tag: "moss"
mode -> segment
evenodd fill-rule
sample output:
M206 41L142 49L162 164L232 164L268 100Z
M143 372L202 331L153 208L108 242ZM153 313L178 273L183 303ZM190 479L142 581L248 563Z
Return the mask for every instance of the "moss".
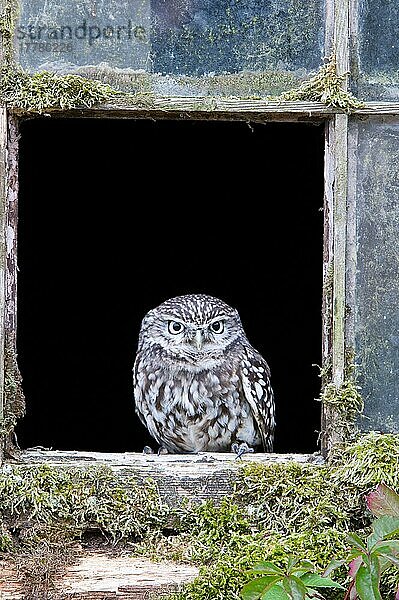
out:
M55 469L45 465L37 467L3 467L0 476L0 498L1 516L0 551L9 551L9 557L24 581L26 598L52 598L54 581L74 559L77 551L76 542L89 532L97 532L114 545L128 539L133 541L142 539L165 527L170 511L161 501L154 483L150 480L142 483L130 478L122 488L110 469L103 467L80 469Z
M161 503L155 484L149 480L143 484L134 479L121 483L107 467L85 469L7 466L0 471L0 502L2 521L0 533L0 550L8 552L29 585L29 590L52 590L52 582L75 556L76 540L84 540L89 532L98 532L112 545L128 542L132 553L160 560L165 559L195 563L201 567L200 576L180 591L168 596L170 600L239 600L239 590L248 577L246 570L259 560L270 560L283 564L288 552L309 559L322 568L334 557L345 557L346 531L356 531L362 535L368 533L371 517L365 506L364 495L382 480L399 491L399 436L372 433L358 438L355 443L337 448L329 464L315 465L293 463L265 465L255 463L243 464L239 469L232 495L217 505L210 501L200 504L185 503L173 509ZM392 572L385 577L386 594L393 588L397 577ZM344 569L339 577L342 582L346 574Z
M316 101L349 112L364 105L343 89L344 76L337 76L335 58L331 57L316 75L307 80L300 73L273 69L265 71L245 71L237 73L197 77L174 77L143 73L126 73L116 70L93 67L78 69L82 74L58 74L45 71L29 74L14 62L13 33L18 13L18 4L13 0L6 0L3 12L0 16L0 32L3 44L3 66L0 72L0 102L14 108L41 113L46 110L82 108L110 102L120 102L122 106L138 106L145 109L153 108L153 95L163 96L196 95L212 97L235 96L254 99L260 98L272 101ZM202 100L197 107L201 110L214 110L214 104L208 102L202 107Z
M12 537L8 531L6 529L3 523L0 523L0 552L8 552L12 550L14 546Z
M3 517L11 530L34 522L59 525L65 532L78 537L87 529L97 529L114 541L130 537L141 537L154 527L163 526L168 510L160 501L153 482L149 481L142 485L133 479L126 482L126 487L121 487L110 469L103 467L83 469L56 469L45 466L24 469L5 467L0 478L0 504Z
M343 89L344 76L337 76L335 58L331 57L316 75L304 81L303 75L287 71L272 70L255 72L245 71L238 73L196 77L173 77L142 73L135 74L115 72L111 69L93 68L81 69L82 74L72 74L60 75L46 71L30 74L24 71L14 63L13 50L13 32L18 12L17 4L12 0L7 0L0 21L0 31L3 43L3 67L0 72L0 101L11 107L40 113L46 110L82 108L110 102L119 102L123 105L135 105L147 109L153 107L153 94L169 96L190 94L210 97L237 96L241 98L262 99L272 101L316 101L349 112L364 105ZM202 110L214 110L214 104L200 101L198 108Z
M253 522L265 530L285 535L291 532L301 532L306 529L315 533L324 531L328 527L337 526L341 529L346 529L348 525L348 515L342 508L343 502L340 502L340 486L329 480L329 468L325 467L303 464L293 463L289 464L263 465L251 465L242 469L239 478L236 483L235 497L237 502L243 507L247 506Z
M198 537L191 541L192 546L198 544L203 563L207 561L207 566L203 567L198 578L179 592L169 596L169 600L238 600L240 589L249 576L244 572L260 560L269 560L283 565L288 553L308 559L321 568L325 567L332 558L344 558L346 554L346 532L355 530L361 535L367 535L372 517L365 508L364 495L383 479L399 491L399 438L394 435L368 434L335 454L331 464L320 466L293 464L266 465L252 464L241 467L232 502L241 510L241 518L245 520L245 527L241 533L234 525L229 545L224 537L221 544L213 533L208 540L211 550L204 549L205 537L198 543ZM383 589L384 598L390 596L398 582L398 573L391 571L384 576ZM346 576L346 569L342 568L336 578L343 583ZM330 598L342 598L342 593L332 592ZM219 509L231 512L231 506L225 506ZM232 523L239 522L239 511ZM218 521L213 517L212 522Z
M3 0L3 10L0 16L0 31L2 51L2 64L7 66L11 64L14 58L13 45L13 37L15 26L15 24L19 14L19 3L15 0Z
M335 55L332 55L313 77L301 84L299 87L281 94L281 100L298 101L310 101L321 102L326 105L334 108L338 108L348 113L352 111L363 107L364 103L360 101L349 92L344 89L344 83L348 74L338 75Z
M121 94L103 83L71 74L67 75L59 75L45 71L30 75L18 67L12 68L3 68L0 73L0 101L13 108L20 108L30 111L39 113L52 108L69 109L83 107L91 107L96 104L107 102Z
M4 364L4 400L3 417L0 421L0 439L2 443L2 450L6 456L12 456L14 444L13 441L13 432L18 420L25 414L25 400L22 387L22 378L18 367L16 355L14 348L14 342L7 336L5 345Z
M346 75L338 76L335 57L331 55L315 75L307 79L303 74L287 71L272 70L255 72L245 71L235 73L215 75L205 75L200 77L188 76L162 76L158 74L139 73L133 74L112 71L112 69L96 67L81 70L82 74L96 78L128 93L133 91L140 94L164 96L198 96L197 110L214 110L217 98L230 96L254 100L260 99L271 102L302 101L320 102L328 106L350 112L358 108L362 108L364 104L342 88Z
M329 383L325 385L321 395L321 401L324 406L333 409L334 417L334 421L333 425L336 438L342 440L351 440L356 433L356 424L359 417L363 411L364 405L362 397L360 393L360 388L352 377L348 377L342 384L338 386L333 383Z
M332 477L337 481L359 491L360 495L365 494L371 488L382 481L399 492L399 436L394 434L381 434L372 432L359 438L356 442L341 449L336 449L331 459L332 467Z
M47 109L56 108L68 109L82 107L90 107L95 104L108 101L121 93L100 82L87 79L74 74L60 75L44 71L32 74L27 73L20 67L16 65L14 59L13 36L16 22L19 12L19 4L14 0L5 0L4 9L0 17L0 32L3 52L2 61L2 67L0 71L0 102L14 108L19 108L40 113Z

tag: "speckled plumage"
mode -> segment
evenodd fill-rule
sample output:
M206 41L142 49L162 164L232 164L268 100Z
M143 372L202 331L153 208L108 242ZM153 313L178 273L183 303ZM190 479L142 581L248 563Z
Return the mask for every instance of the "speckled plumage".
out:
M203 451L230 451L233 443L245 443L250 447L262 449L267 452L272 452L274 427L274 402L270 379L270 370L265 360L248 342L237 311L219 299L200 294L171 298L147 313L142 322L139 338L138 350L134 366L134 395L137 414L160 446L173 453L185 453Z

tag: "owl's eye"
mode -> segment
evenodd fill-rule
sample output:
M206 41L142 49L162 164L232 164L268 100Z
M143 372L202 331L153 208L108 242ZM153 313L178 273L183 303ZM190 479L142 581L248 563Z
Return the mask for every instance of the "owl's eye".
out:
M211 329L214 333L219 334L223 333L224 329L224 322L222 321L216 321L212 323L210 327Z
M184 327L182 323L174 321L169 321L168 324L168 331L172 334L181 334L184 329Z

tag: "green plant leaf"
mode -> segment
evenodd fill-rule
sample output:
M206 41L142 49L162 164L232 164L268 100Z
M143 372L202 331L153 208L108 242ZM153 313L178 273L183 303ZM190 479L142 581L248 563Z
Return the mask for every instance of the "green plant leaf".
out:
M380 552L387 552L387 551L394 554L399 554L399 540L383 540L381 541L376 543L374 547L374 549L379 551Z
M397 567L399 567L399 558L396 556L390 553L389 554L387 553L379 552L379 556L385 559L396 566Z
M334 559L332 560L331 560L324 572L323 576L327 577L328 576L335 570L346 563L347 561L341 559L341 560Z
M250 571L247 572L252 573L278 574L283 575L284 575L284 571L279 567L273 563L268 561L258 562Z
M241 591L241 596L243 600L260 600L264 595L280 578L280 576L266 576L262 577L256 578L244 585Z
M361 565L362 565L363 561L363 557L361 556L362 555L358 556L350 562L349 567L349 576L353 578L355 577L358 570Z
M352 532L352 533L347 534L347 538L349 542L350 543L357 549L363 552L367 552L367 550L366 546L363 541L357 534Z
M261 600L291 600L289 596L286 592L280 585L281 584L277 583L272 587L262 596Z
M289 557L288 555L287 565L287 569L288 573L290 571L298 564L299 560L299 559L291 555Z
M391 488L383 483L380 483L375 490L369 493L366 497L366 502L369 509L375 516L379 517L387 515L399 517L399 495Z
M372 528L373 532L367 539L367 544L369 551L378 542L389 535L391 535L397 531L399 531L399 517L387 516L383 516L376 519L372 524Z
M340 584L334 581L327 577L322 576L316 573L305 573L301 578L302 582L307 586L320 587L328 587L333 588L344 589Z
M307 589L305 584L297 577L293 575L284 578L283 583L284 589L289 595L292 600L304 600L307 593Z
M314 571L315 570L315 566L311 561L307 560L300 560L298 564L298 570Z
M355 548L351 548L353 549L348 553L347 558L345 562L355 559L359 556L361 556L366 551L361 551Z
M375 544L374 548L373 553L378 555L381 571L382 572L391 564L393 564L399 568L399 540L385 540Z
M375 556L371 561L371 568L369 569L363 565L360 566L356 574L356 590L361 600L382 600L382 598L379 589L379 581L380 577L378 560Z

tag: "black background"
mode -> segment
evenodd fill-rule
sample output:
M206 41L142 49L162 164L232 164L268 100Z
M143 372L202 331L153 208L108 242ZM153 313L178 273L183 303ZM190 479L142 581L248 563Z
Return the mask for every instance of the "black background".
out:
M147 311L171 296L188 293L205 293L218 296L238 309L248 338L270 363L277 407L276 452L304 452L317 450L317 432L320 428L319 373L321 350L323 156L323 126L300 124L248 124L241 122L59 119L39 118L21 124L18 308L18 351L27 402L27 414L16 429L21 447L40 445L60 449L111 451L140 451L151 439L134 414L131 374L141 319Z

